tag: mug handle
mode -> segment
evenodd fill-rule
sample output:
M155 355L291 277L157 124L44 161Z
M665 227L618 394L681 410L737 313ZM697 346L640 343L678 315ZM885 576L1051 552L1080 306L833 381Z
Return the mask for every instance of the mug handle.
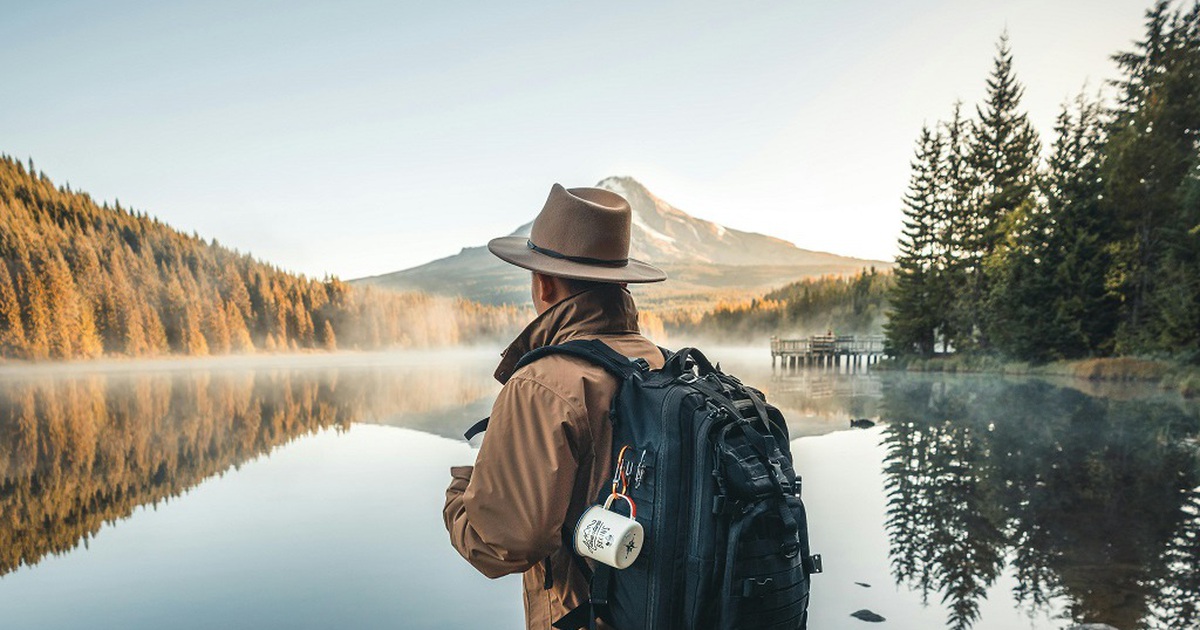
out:
M630 519L636 519L636 505L630 497L624 494L614 492L608 496L604 504L604 510L610 510L614 499L619 498L623 499L629 506L630 510Z

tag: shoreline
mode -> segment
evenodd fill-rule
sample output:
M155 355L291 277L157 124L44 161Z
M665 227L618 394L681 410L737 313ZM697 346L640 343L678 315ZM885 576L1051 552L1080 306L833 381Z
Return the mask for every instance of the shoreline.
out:
M120 355L111 355L82 359L28 359L0 358L0 377L29 376L44 374L101 373L176 371L212 369L298 369L336 367L376 366L390 363L403 364L418 364L433 355L455 353L473 356L484 353L497 355L502 347L479 344L455 346L396 347L365 350L361 349L325 350L308 348L284 351L263 351L205 355L169 354L135 357Z
M1133 383L1154 384L1164 391L1173 391L1188 399L1200 398L1200 367L1171 360L1128 357L1095 358L1052 362L1038 365L1017 361L1006 361L996 357L972 355L952 355L927 358L885 359L874 366L878 370L926 373L982 373L1021 376L1041 376L1073 378L1093 382Z

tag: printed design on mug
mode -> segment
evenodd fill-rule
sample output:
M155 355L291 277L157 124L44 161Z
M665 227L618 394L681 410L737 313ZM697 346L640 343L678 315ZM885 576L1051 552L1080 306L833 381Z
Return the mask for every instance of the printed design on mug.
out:
M584 544L590 552L594 553L602 547L610 547L613 543L613 536L611 532L611 528L599 519L594 519L584 526L582 540Z
M623 558L628 558L634 554L637 549L637 543L635 531L630 531L626 536L624 546L624 553Z

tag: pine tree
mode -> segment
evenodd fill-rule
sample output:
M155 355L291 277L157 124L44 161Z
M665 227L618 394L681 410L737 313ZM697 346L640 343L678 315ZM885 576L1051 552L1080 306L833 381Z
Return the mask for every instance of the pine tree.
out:
M231 349L235 352L249 352L253 351L254 347L243 316L237 304L233 301L228 301L225 306L226 326L229 332Z
M1108 257L1104 244L1110 240L1110 222L1101 213L1102 182L1099 175L1102 134L1099 103L1089 101L1081 94L1075 101L1074 112L1065 104L1056 122L1056 137L1046 173L1040 182L1042 195L1016 209L1005 228L1006 239L988 261L986 269L991 279L987 311L994 315L990 336L996 347L1009 356L1037 362L1104 352L1113 332L1115 305L1105 286Z
M965 303L962 287L966 286L969 278L969 222L973 214L975 178L970 165L970 157L973 126L971 121L963 116L961 102L955 102L951 120L940 125L945 141L940 156L936 178L938 187L935 216L937 258L934 285L935 301L938 305L938 329L943 351L964 345L963 333L969 333L973 327L969 318L969 304Z
M916 354L924 356L932 355L935 349L935 335L940 305L935 303L936 294L931 290L935 263L937 170L945 139L925 126L921 132L913 162L908 191L904 199L904 228L899 244L900 254L896 257L895 279L889 299L892 308L885 329L890 353L902 355Z
M1051 310L1058 291L1054 281L1056 259L1050 242L1053 228L1048 211L1031 198L1006 215L1004 234L1005 238L985 261L984 271L989 280L985 304L989 319L989 339L996 349L1009 356L1041 363L1056 357L1054 351L1061 332Z
M1105 195L1122 236L1117 247L1113 276L1120 281L1125 309L1117 349L1126 352L1156 351L1189 352L1200 358L1200 235L1193 232L1198 212L1188 204L1189 175L1195 163L1200 131L1200 1L1188 11L1169 12L1170 3L1163 0L1146 12L1146 36L1130 51L1114 56L1125 77L1117 83L1121 92L1110 133L1103 173L1106 184Z
M22 320L26 322L27 356L34 359L42 359L50 357L51 351L50 335L51 329L51 317L45 289L40 279L29 266L22 265L18 268L19 278L19 287L23 293L24 316Z
M209 299L203 302L204 317L203 322L203 328L207 346L210 352L216 354L224 354L229 352L231 348L231 337L224 308L218 292L214 288Z
M985 306L990 294L990 282L983 262L993 257L1006 237L1004 229L1011 224L1011 214L1031 200L1036 180L1040 147L1038 137L1025 113L1019 109L1024 89L1015 77L1011 50L1006 32L1000 36L992 72L987 83L988 91L986 102L976 110L978 118L972 138L970 164L976 186L976 201L969 206L968 235L965 245L965 268L968 280L967 319L977 328L969 344L985 350L990 346L989 337L990 329L999 322L988 316L989 311Z
M1107 244L1114 240L1113 221L1102 201L1104 185L1101 175L1104 128L1099 100L1091 101L1082 93L1075 99L1073 111L1065 103L1056 123L1056 137L1043 184L1043 191L1054 232L1051 238L1055 293L1051 311L1061 337L1053 341L1052 355L1065 359L1111 354L1119 304L1107 286L1107 274L1111 264L1111 254Z
M21 306L17 293L7 266L4 261L0 258L0 356L20 356L24 353L26 345L24 327L21 316Z
M207 355L209 351L208 345L202 330L204 318L200 308L191 302L184 307L182 325L182 348L187 355Z
M161 307L156 307L147 302L140 303L141 315L140 319L144 327L144 337L148 354L163 354L171 351L165 327L160 317Z
M336 351L337 347L337 342L335 333L331 324L327 319L323 322L321 339L323 347L329 351Z

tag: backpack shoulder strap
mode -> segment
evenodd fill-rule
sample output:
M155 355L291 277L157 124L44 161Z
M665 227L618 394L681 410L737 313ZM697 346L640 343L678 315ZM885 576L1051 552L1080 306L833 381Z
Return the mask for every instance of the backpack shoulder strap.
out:
M601 367L621 381L638 372L643 372L650 369L649 363L640 357L631 358L618 353L602 341L595 339L574 340L535 349L523 355L516 365L514 371L523 367L545 356L553 354L563 354L580 358Z
M602 341L594 340L572 340L559 344L538 348L524 354L515 366L514 371L550 354L563 354L579 357L603 368L622 382L633 373L650 370L648 362L640 358L630 358L618 353ZM490 418L484 418L473 425L463 434L467 441L487 430Z

